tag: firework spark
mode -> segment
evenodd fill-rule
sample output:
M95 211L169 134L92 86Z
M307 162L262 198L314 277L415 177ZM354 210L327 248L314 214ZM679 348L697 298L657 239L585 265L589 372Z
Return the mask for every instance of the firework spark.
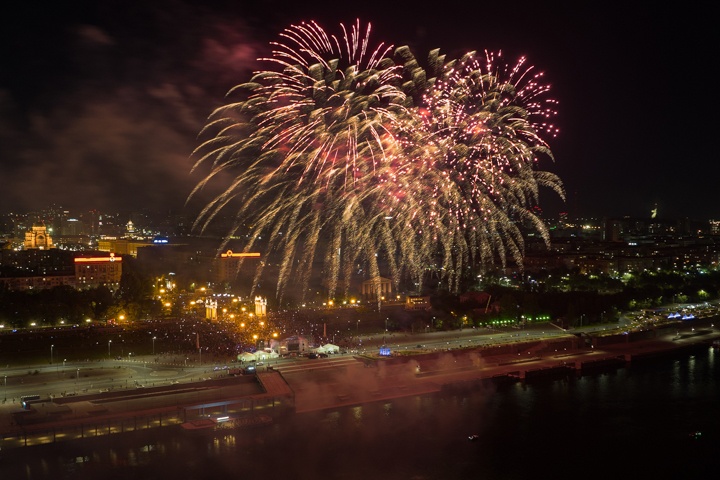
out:
M543 136L557 133L549 122L554 114L554 102L545 99L548 88L522 58L515 67L502 66L497 57L487 53L483 62L473 53L449 62L436 51L430 52L430 79L405 46L396 50L384 44L370 49L370 25L363 30L358 20L350 29L342 25L340 36L331 35L314 22L289 27L280 35L284 43L276 42L271 57L262 59L276 68L257 72L249 82L233 88L228 95L243 93L242 99L215 110L201 135L211 135L196 149L196 168L212 162L209 172L192 193L197 192L220 173L231 172L234 182L202 210L197 224L205 228L224 208L237 208L236 225L227 238L246 228L249 251L261 237L269 238L266 249L280 255L277 291L279 297L296 274L306 286L317 258L321 258L331 297L341 281L346 292L359 264L371 278L381 274L380 259L396 284L404 273L420 282L428 267L438 264L450 287L456 289L465 268L486 268L510 255L520 262L523 239L517 221L529 221L546 236L545 226L530 210L537 202L539 186L549 187L563 195L559 178L536 169L539 156L552 156Z

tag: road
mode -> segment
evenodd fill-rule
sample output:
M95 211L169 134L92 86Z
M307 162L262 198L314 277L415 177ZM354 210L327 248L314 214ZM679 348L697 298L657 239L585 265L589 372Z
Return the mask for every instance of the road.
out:
M126 359L79 362L65 362L56 364L7 367L0 371L0 380L2 384L2 399L19 401L19 396L33 394L57 397L74 394L97 393L103 391L191 383L206 379L218 378L227 375L227 370L222 367L238 366L231 363L221 364L204 362L200 364L198 355L189 355L179 362L177 356L132 356ZM565 336L569 334L546 324L522 329L493 330L472 328L456 331L407 334L390 333L386 334L360 335L357 339L356 348L350 349L349 354L375 353L380 345L386 345L395 351L407 350L432 351L452 349L473 345L483 346L498 345L528 340ZM276 358L266 362L265 369L269 366L310 365L307 358ZM322 363L330 359L319 359L314 361Z

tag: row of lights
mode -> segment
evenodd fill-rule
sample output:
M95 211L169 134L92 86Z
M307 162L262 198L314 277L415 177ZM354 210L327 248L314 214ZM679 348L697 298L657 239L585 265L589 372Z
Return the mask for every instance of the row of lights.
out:
M37 326L37 322L36 322L32 321L34 322L30 322L29 326L31 327L35 327ZM89 318L85 320L86 323L90 323L93 321ZM60 325L65 325L65 320L60 320ZM5 324L0 324L0 329L4 329L5 328ZM124 319L124 316L120 316L123 317L120 319Z

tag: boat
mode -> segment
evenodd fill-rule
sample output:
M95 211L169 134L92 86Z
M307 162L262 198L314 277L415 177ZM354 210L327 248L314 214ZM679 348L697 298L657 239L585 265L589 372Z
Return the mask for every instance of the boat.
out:
M208 418L199 419L187 422L181 424L181 428L186 431L205 431L214 430L217 425L216 421L212 419Z
M261 414L256 415L251 415L236 417L224 416L205 418L189 421L181 424L181 428L185 431L192 432L210 432L218 430L238 429L271 424L273 420L272 416Z
M229 419L226 421L218 424L218 427L225 428L245 428L249 427L267 425L273 422L272 416L261 414L256 415L244 416Z

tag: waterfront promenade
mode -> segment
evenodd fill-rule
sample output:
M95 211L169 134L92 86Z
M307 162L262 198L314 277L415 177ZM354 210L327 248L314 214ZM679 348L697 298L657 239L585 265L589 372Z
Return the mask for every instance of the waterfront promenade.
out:
M720 332L711 320L701 320L691 325L680 325L632 335L620 334L593 339L602 346L588 344L572 335L545 340L481 347L469 347L459 338L444 351L420 351L398 357L382 358L376 354L359 357L360 362L346 368L342 375L319 366L315 369L280 368L281 374L295 392L296 411L301 412L342 407L404 396L435 392L451 386L502 383L568 377L610 370L658 357L690 353L695 349L711 348L713 342L720 339ZM382 338L367 341L381 346Z
M255 376L228 377L118 392L71 397L36 407L44 417L42 422L30 425L18 424L19 404L6 402L0 406L0 447L4 448L53 442L72 438L93 436L174 425L203 414L250 414L260 410L299 413L338 408L434 392L457 385L473 388L480 383L531 381L536 379L565 377L619 367L656 356L688 353L697 348L710 348L720 334L711 319L640 332L590 337L568 334L528 340L522 331L517 332L517 341L478 345L472 341L479 332L470 330L412 335L409 349L407 337L399 335L392 337L397 341L404 340L405 346L397 349L391 357L378 356L379 347L390 343L386 334L363 335L363 349L354 353L313 360L305 359L273 366Z

